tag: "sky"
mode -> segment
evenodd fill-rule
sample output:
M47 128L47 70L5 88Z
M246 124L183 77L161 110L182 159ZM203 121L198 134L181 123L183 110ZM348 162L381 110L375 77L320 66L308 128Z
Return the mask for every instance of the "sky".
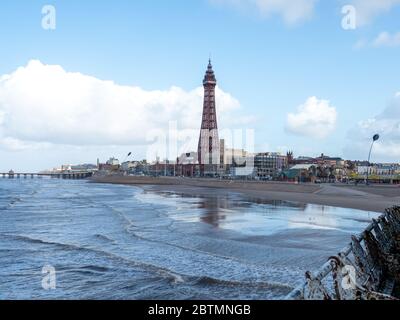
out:
M174 158L177 153L196 150L202 111L202 81L210 55L218 81L217 98L218 121L222 136L234 147L243 147L256 152L293 151L296 156L317 156L322 153L354 160L366 160L373 134L379 133L381 138L375 146L372 162L400 162L400 0L186 0L44 1L2 0L0 10L0 171L37 171L66 164L95 163L98 157L102 162L113 156L123 160L128 152L133 152L132 159L164 157ZM178 146L165 148L165 138L179 137Z

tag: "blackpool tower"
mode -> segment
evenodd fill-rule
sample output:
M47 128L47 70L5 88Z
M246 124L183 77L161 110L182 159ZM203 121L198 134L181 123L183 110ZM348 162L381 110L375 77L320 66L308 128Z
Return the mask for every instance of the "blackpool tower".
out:
M201 129L198 147L198 159L202 169L202 174L208 175L217 173L220 162L220 144L218 132L217 118L216 109L215 90L217 82L210 59L208 66L203 82L204 90L204 96L203 111Z

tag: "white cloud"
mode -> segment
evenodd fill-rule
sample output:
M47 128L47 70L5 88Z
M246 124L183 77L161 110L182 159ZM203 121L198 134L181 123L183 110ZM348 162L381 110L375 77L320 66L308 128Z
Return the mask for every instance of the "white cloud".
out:
M379 115L371 119L360 121L355 129L350 130L348 135L349 141L345 149L345 152L349 157L361 159L366 159L368 153L368 149L374 134L378 133L381 137L374 147L374 158L383 161L387 161L389 160L398 162L400 157L400 92L395 94L391 102L385 110Z
M348 4L352 4L356 8L357 16L357 25L362 26L370 23L373 19L382 14L387 13L396 6L400 4L400 0L353 0L351 1L342 1Z
M387 32L383 32L378 35L378 36L373 42L373 46L378 47L391 47L400 46L400 32L393 34L391 34Z
M0 147L12 150L22 150L28 148L37 148L53 144L82 146L89 145L95 146L114 145L144 145L148 131L168 128L169 121L177 121L179 129L195 129L200 127L202 109L203 91L201 87L188 92L175 86L163 91L148 91L135 87L118 85L111 81L103 81L87 75L68 72L58 65L46 65L35 59L9 75L0 76ZM239 102L229 94L217 88L218 113L221 127L233 116L232 111L240 108Z
M325 100L320 100L316 97L309 97L306 102L298 107L297 112L288 114L287 119L286 130L291 133L318 139L322 139L326 137L335 130L337 118L337 112L335 107L331 106L329 101Z
M48 148L52 147L51 146L51 144L47 143L27 142L19 140L14 138L8 137L0 137L0 148L2 148L9 151L15 151L36 150Z
M258 10L260 14L266 17L277 14L281 16L287 24L295 24L301 22L310 18L313 14L315 5L318 0L210 0L212 3L231 6L240 9L245 9L249 8Z
M368 47L368 48L372 47L376 48L385 47L396 47L400 46L400 32L395 33L391 34L391 33L384 31L386 32L382 32L378 35L373 40L361 39L357 41L353 47L355 48L353 49L362 49Z

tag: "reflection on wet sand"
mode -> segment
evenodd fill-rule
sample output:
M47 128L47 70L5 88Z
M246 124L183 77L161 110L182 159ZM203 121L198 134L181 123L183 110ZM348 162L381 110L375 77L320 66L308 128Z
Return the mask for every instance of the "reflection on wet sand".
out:
M267 201L265 200L248 198L239 200L240 199L232 199L228 197L220 196L209 197L201 196L196 196L199 200L198 204L198 208L202 210L200 221L211 225L215 227L219 227L227 218L227 214L235 210L245 209L249 209L256 205L267 205L269 208L269 210L282 210L282 206L287 206L295 208L302 210L306 210L307 205L292 203L281 201Z
M266 200L254 197L245 197L241 195L233 193L229 195L221 195L217 193L197 194L192 194L169 192L156 192L154 193L165 198L177 198L188 201L191 209L174 216L175 219L186 221L197 221L205 223L215 228L226 229L232 230L251 235L267 235L290 229L317 229L321 230L334 229L341 232L356 232L361 224L369 222L374 215L363 211L300 203L277 200Z

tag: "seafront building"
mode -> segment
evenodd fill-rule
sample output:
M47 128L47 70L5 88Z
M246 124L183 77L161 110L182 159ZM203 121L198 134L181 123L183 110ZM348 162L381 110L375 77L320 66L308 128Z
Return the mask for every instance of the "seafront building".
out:
M263 180L271 180L280 176L283 171L288 168L288 157L279 153L267 152L265 153L259 153L255 155L254 159L255 175L258 179Z
M388 163L370 164L362 162L358 162L355 166L355 169L352 175L352 179L359 181L363 181L367 179L371 182L380 183L392 183L390 184L396 183L396 184L400 183L400 163Z
M119 160L113 157L109 159L106 163L107 165L114 166L119 166L120 164Z
M121 166L119 160L113 157L110 158L110 159L105 162L107 163L100 163L99 159L97 165L99 173L100 172L106 173L109 172L117 172L120 170Z

